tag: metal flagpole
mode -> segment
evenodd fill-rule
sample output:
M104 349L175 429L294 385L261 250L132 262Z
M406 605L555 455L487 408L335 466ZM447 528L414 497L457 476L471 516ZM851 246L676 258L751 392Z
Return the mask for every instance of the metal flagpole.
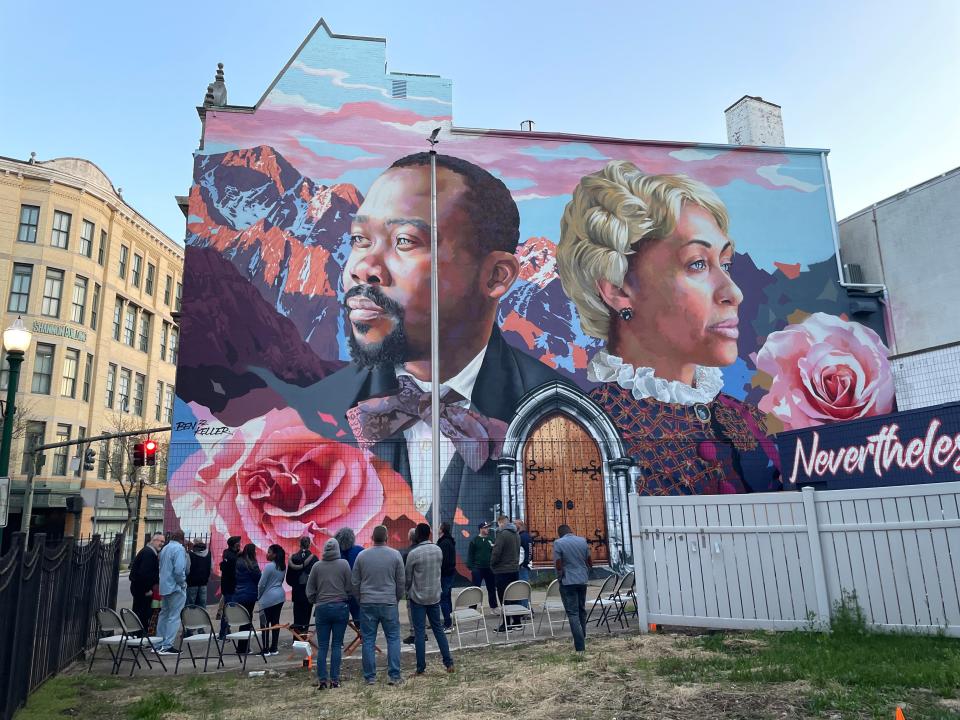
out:
M430 144L431 214L431 443L432 499L431 522L435 539L440 535L440 481L441 477L440 458L440 398L439 323L439 285L438 260L437 195L436 146L440 129L438 126L427 139Z

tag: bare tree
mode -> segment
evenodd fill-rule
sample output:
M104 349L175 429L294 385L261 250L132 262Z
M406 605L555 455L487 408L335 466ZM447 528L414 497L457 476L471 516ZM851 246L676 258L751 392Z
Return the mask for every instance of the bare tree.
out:
M142 434L116 438L101 442L97 452L102 454L101 461L105 464L107 477L118 484L127 509L127 517L122 528L125 535L132 530L132 557L138 551L140 528L140 519L144 488L165 485L167 460L169 452L169 433L154 434L150 436L157 444L155 455L156 465L140 467L134 465L134 446L147 439L147 432ZM120 433L145 431L149 426L142 417L114 412L109 415L108 426L101 429L105 433Z
M30 423L38 420L39 416L36 411L37 401L32 399L27 396L22 397L18 396L16 401L16 405L13 418L11 450L15 452L18 439L25 437ZM15 457L13 452L11 452L10 459L10 468L19 467L23 449L22 447L19 454Z

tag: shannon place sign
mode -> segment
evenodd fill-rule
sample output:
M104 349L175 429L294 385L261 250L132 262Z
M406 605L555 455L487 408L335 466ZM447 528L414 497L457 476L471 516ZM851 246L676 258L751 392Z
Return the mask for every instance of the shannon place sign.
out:
M38 321L34 321L31 328L31 332L48 335L53 335L75 340L82 342L86 342L87 334L84 330L75 329L67 325Z

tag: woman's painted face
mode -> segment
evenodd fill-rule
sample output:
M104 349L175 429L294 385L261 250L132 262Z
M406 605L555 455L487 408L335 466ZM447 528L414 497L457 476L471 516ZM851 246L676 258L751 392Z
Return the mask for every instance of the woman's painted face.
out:
M692 363L707 366L724 366L732 364L737 359L738 307L744 297L729 275L734 251L732 243L720 229L710 212L698 205L688 204L682 208L675 231L666 238L652 243L631 258L623 289L633 309L634 317L623 325L621 332L633 335L645 344L655 343L656 353L678 366Z

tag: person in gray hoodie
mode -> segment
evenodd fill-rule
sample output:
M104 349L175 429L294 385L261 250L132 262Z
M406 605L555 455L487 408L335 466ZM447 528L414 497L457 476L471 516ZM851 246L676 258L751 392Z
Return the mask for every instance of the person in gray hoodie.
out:
M312 565L306 585L306 597L315 607L314 612L318 653L316 669L319 689L340 687L340 675L343 639L350 615L348 600L352 593L352 573L348 561L341 558L339 542L332 537L324 543L321 560ZM327 662L328 649L330 649L329 684Z
M386 545L388 534L386 526L379 525L374 528L372 536L374 545L362 551L357 557L352 572L352 583L354 594L359 596L361 617L362 653L362 664L365 683L373 685L376 681L376 667L375 644L378 626L382 626L387 643L387 652L389 684L394 685L402 683L400 668L401 645L398 604L403 595L405 584L404 563L398 551Z
M415 640L416 662L416 674L423 675L426 669L425 643L426 639L425 624L429 622L447 672L454 672L454 665L443 626L440 606L441 590L441 571L443 559L443 550L437 545L430 542L431 530L429 524L421 523L416 526L415 544L407 556L405 568L407 598L411 613Z
M490 566L494 575L499 603L503 604L503 593L509 584L519 579L520 549L521 545L520 540L516 527L507 516L501 515L498 519L498 530L491 553ZM510 618L510 626L519 625L519 618ZM494 631L503 632L507 629L502 625Z

